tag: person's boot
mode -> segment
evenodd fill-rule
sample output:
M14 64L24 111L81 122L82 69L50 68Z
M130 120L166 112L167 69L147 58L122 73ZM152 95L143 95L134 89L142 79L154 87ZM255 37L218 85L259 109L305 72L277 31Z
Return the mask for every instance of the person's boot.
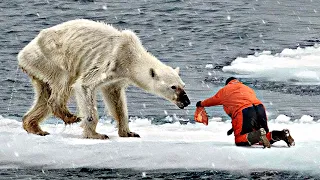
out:
M248 141L251 145L254 144L261 142L263 144L264 148L270 148L271 146L269 141L266 136L266 130L265 132L264 128L260 128L259 130L252 132L248 133L247 140L248 138Z
M291 135L289 130L288 129L284 129L281 131L272 131L271 134L271 138L270 143L273 144L275 142L282 140L286 142L289 148L290 147L295 145L295 144L294 140Z

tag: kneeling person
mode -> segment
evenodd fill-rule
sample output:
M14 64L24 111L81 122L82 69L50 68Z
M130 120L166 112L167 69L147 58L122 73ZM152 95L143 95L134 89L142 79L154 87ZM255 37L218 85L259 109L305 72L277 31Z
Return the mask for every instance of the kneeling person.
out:
M257 143L261 143L265 147L270 148L270 144L272 144L277 141L284 140L290 148L290 146L294 145L294 139L292 138L288 129L285 129L281 131L275 131L269 132L267 122L267 118L266 114L265 109L262 103L256 96L254 90L247 86L243 84L237 79L233 77L231 77L226 80L226 86L221 89L213 96L209 98L202 101L197 102L196 106L198 107L201 106L206 107L219 105L223 105L224 110L232 119L232 128L228 132L229 136L234 130L235 142L236 146L249 146Z

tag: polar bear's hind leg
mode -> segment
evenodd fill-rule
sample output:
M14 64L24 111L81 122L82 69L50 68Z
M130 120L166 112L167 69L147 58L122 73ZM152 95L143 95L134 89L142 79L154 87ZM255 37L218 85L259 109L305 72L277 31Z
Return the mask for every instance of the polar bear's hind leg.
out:
M50 87L54 87L56 88L52 88L52 92L50 97L48 101L49 106L54 115L55 116L61 119L66 123L64 124L70 124L78 122L82 121L81 120L80 118L74 115L69 111L67 107L67 103L71 93L71 88L69 84L64 84L60 85L54 85Z
M52 113L57 117L63 120L67 124L69 124L80 121L80 118L76 117L75 115L71 114L66 105L70 95L71 91L71 83L69 75L66 71L62 69L45 56L42 50L34 40L21 51L20 51L18 55L19 67L27 74L33 79L37 79L36 81L47 84L46 85L50 91L49 97L46 100L47 105ZM42 88L34 86L36 90Z
M46 131L42 131L39 125L39 123L45 119L51 112L49 107L48 106L47 102L50 96L51 92L49 85L39 80L34 77L30 77L32 78L32 83L34 87L35 91L35 101L33 107L24 115L23 120L23 128L29 133L31 133L43 136L50 134Z

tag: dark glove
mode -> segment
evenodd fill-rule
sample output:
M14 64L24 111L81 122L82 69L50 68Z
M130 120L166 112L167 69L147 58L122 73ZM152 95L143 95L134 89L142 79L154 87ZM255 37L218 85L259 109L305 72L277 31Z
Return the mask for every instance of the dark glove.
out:
M231 130L228 130L227 134L228 136L232 134L233 132L233 128L229 129Z
M201 107L201 101L199 101L196 103L196 107Z

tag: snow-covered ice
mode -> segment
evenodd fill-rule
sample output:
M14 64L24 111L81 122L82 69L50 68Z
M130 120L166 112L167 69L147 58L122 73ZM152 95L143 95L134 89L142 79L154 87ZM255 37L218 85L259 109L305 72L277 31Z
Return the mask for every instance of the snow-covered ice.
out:
M256 78L266 78L272 81L292 81L301 83L305 83L320 84L320 46L317 44L311 47L292 49L285 48L281 53L272 54L270 51L256 52L256 55L250 55L246 57L239 57L234 60L229 66L224 66L222 70L225 72L234 73L245 76Z
M24 168L31 167L54 168L74 168L79 167L112 168L155 169L166 169L175 168L198 169L237 170L245 171L256 170L276 170L305 171L316 174L320 174L320 142L318 135L320 123L308 120L311 117L305 116L300 119L290 121L286 115L280 115L279 117L270 121L269 126L270 130L281 130L288 127L296 143L294 147L288 148L284 142L278 142L269 149L263 149L258 145L250 147L235 147L233 136L225 135L231 126L230 121L222 123L221 118L211 118L207 127L199 123L182 125L178 122L159 125L152 125L150 119L132 118L130 124L131 130L140 134L141 138L120 138L114 125L107 120L98 124L97 131L108 135L110 140L102 140L82 139L80 124L68 126L61 124L42 124L43 129L52 134L44 137L28 134L23 130L19 121L0 116L0 168Z

